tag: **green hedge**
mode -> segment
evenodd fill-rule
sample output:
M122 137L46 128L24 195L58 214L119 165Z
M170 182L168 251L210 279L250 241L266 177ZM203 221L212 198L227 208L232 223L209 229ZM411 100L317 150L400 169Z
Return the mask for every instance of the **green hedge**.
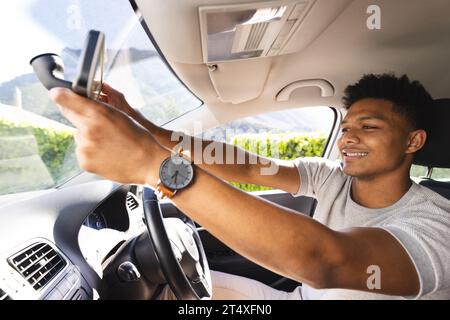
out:
M12 161L32 157L39 156L42 161L45 165L55 184L56 183L79 171L78 165L74 156L74 145L73 133L69 131L57 130L46 127L39 127L23 123L16 123L0 120L0 173L6 174L7 169L10 177L12 173L10 168L4 166ZM16 177L22 181L29 181L30 185L28 189L24 186L24 191L35 190L31 185L40 185L35 181L31 181L33 176L23 177L25 173L30 174L30 168L16 168L16 175L22 174L22 177ZM1 184L0 194L8 193L5 189L9 188L6 181L5 185Z
M300 157L309 157L322 156L323 151L327 139L324 133L309 134L301 133L297 133L277 134L267 133L265 134L246 134L234 136L232 143L250 152L272 158L278 158L284 160L293 160ZM235 186L245 191L253 191L270 190L271 188L249 184L245 184L230 182Z
M23 163L18 160L37 156L41 158L55 183L78 172L79 168L75 158L73 133L69 131L55 130L51 128L33 126L28 124L18 124L0 120L0 175L9 176L8 180L0 184L0 194L15 192L21 188L25 191L33 190L42 187L42 181L33 181L32 168L28 166L23 168L12 168L10 163ZM321 156L327 137L323 134L301 134L297 133L281 134L265 133L267 134L245 134L235 136L232 143L255 154L287 160L292 160L299 157L306 157ZM270 190L267 187L236 183L232 184L246 191ZM11 180L17 175L17 181L20 186L11 187Z

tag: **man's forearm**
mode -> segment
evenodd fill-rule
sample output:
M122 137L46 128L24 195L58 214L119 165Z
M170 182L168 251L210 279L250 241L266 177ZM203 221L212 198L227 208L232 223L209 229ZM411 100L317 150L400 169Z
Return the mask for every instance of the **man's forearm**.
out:
M265 171L267 172L279 170L278 164L272 159L267 159L246 151L236 146L216 141L204 140L184 134L180 134L176 132L162 128L154 124L136 111L136 114L132 117L151 133L158 141L162 145L167 148L172 150L178 145L182 144L183 148L188 151L195 164L223 180L244 183L258 184L281 189L292 192L297 191L296 186L289 190L282 184L288 181L284 178L276 179L270 179L270 174L264 175L260 173ZM281 172L281 175L289 176L286 172Z
M222 181L199 167L194 167L195 176L193 183L185 189L179 191L172 199L177 207L205 228L220 240L242 255L263 266L287 277L315 286L320 283L328 265L325 261L336 252L332 247L334 232L309 217L244 192ZM159 164L165 156L155 155L156 160L151 171L157 173ZM154 186L158 178L156 173L147 183ZM169 151L164 151L166 157L170 155Z

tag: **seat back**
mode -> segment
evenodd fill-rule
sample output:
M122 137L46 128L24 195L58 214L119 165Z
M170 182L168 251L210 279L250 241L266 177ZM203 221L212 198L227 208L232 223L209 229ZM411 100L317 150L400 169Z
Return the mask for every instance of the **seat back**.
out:
M448 199L450 199L450 181L448 182L437 181L432 179L426 178L419 180L419 184L424 186L430 189L444 197Z
M427 141L423 148L417 153L414 159L414 164L430 168L450 168L450 99L440 99L435 101L431 107L427 117L428 126L427 131ZM442 181L437 181L430 178L424 178L419 181L419 184L425 186L438 193L444 197L450 200L450 181L446 182Z

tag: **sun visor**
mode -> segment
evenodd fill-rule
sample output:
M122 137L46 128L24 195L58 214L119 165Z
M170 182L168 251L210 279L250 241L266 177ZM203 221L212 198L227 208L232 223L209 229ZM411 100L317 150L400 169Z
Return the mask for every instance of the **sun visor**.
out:
M209 73L210 78L218 97L221 102L228 103L237 104L257 98L262 92L271 68L271 61L267 59L253 59L255 60L241 61L225 62L218 64L208 65Z

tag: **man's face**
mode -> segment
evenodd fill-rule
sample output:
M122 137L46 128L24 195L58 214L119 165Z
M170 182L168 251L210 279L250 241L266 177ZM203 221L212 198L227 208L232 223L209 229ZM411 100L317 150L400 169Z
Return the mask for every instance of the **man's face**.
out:
M341 134L338 141L338 145L344 164L344 171L347 175L359 178L369 178L394 172L404 166L406 160L406 156L405 152L408 144L408 135L411 130L406 119L397 113L393 111L393 106L391 102L379 99L363 99L353 104L349 109L347 114L341 125Z

